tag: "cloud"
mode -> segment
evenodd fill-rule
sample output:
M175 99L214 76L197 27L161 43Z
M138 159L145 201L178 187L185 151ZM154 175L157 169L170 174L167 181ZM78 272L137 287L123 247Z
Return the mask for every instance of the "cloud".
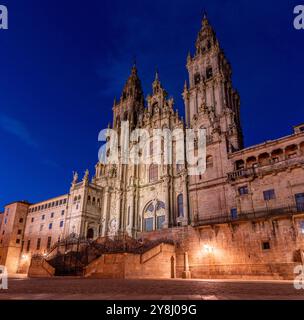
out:
M36 141L35 141L30 133L23 123L16 119L5 115L0 115L0 129L1 129L6 132L17 137L21 140L28 145L32 147L37 147L38 145Z

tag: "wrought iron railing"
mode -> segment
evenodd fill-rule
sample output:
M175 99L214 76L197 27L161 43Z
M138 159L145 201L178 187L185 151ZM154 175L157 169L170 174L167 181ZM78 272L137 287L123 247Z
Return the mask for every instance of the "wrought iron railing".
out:
M244 168L236 170L232 172L228 173L228 179L229 181L233 181L241 178L245 178L263 173L272 172L276 170L279 170L284 169L296 164L302 165L304 164L304 160L302 156L301 157L297 157L292 159L287 159L277 162L261 165L260 164L255 167L249 168Z
M292 206L273 208L267 208L254 211L246 212L241 212L237 214L238 215L233 217L229 214L219 216L209 217L194 220L193 225L198 226L210 225L219 224L230 223L240 221L247 221L264 218L270 217L283 216L291 216L297 214L304 213L304 204L300 204L296 206Z

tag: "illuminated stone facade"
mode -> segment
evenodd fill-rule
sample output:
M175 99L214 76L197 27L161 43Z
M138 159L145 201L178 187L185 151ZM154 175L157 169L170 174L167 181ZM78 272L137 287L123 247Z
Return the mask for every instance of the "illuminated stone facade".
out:
M87 171L82 180L75 174L69 193L63 196L32 205L20 202L6 206L0 231L2 264L12 265L11 272L26 270L31 253L46 253L55 242L73 233L80 236L94 239L105 236L112 236L120 232L126 233L133 237L161 238L171 237L179 242L176 248L176 275L197 277L252 276L290 277L294 264L303 263L304 235L304 125L296 126L293 133L289 136L250 147L244 149L240 115L240 98L232 83L230 66L206 17L204 17L196 43L196 53L186 59L190 82L185 83L183 94L185 105L185 123L174 108L174 100L168 97L156 73L151 93L145 102L137 70L134 65L123 90L120 100L113 103L113 127L120 135L121 121L129 120L130 129L143 128L151 132L152 128L169 129L204 128L207 132L207 171L202 175L188 176L187 166L175 165L104 165L98 162L93 179ZM172 154L174 164L175 147L173 143ZM19 225L20 216L25 220Z

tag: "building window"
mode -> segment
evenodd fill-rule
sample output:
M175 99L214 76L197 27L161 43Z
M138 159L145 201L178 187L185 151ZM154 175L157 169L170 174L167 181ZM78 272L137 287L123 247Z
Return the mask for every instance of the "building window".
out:
M49 230L53 229L52 228L52 223L50 223L49 226Z
M20 218L19 221L19 223L23 223L23 218Z
M7 224L7 218L5 218L4 223L5 224Z
M158 178L158 166L155 164L151 164L151 165L149 169L149 181L152 182L156 181Z
M51 218L54 218L54 212L51 213Z
M60 228L62 228L64 223L64 221L60 221Z
M145 220L144 218L145 224L145 231L146 231L148 232L153 230L153 220L155 219L151 218L146 218Z
M165 216L157 216L157 221L156 219L157 224L157 226L156 224L157 229L162 229L163 225L163 224L165 221Z
M295 198L297 210L299 212L304 212L304 193L298 193L300 194L295 194Z
M31 220L32 224L34 221L34 217L32 217Z
M242 186L244 187L241 187L237 190L239 191L239 195L243 196L241 195L247 195L249 193L248 188L247 186Z
M178 210L178 217L182 217L184 216L183 205L183 194L179 194L177 198Z
M17 232L18 235L21 235L22 231L20 228Z
M27 242L27 246L26 251L29 252L30 250L30 245L31 241L29 239Z
M152 140L150 143L150 156L153 156L154 150L154 144Z
M275 192L272 188L271 190L267 190L263 192L265 202L266 201L267 201L275 199Z
M212 67L208 67L206 70L206 75L207 79L209 79L213 77L213 72Z
M42 215L41 219L44 220L45 219L45 215Z
M62 210L61 215L63 216L65 212L66 211Z
M53 238L49 237L48 236L47 245L47 249L50 249L51 245L51 239Z
M183 169L183 165L181 164L177 164L176 167L177 173L180 173Z
M36 250L40 250L41 240L41 238L39 238L38 237L37 242Z
M213 157L211 156L207 156L206 161L206 167L209 168L213 167Z
M127 221L127 225L131 224L130 223L130 207L129 205L128 210Z
M231 219L237 219L238 217L237 208L232 208L231 211Z
M303 221L300 221L299 225L300 223L300 233L304 235L304 219Z
M200 83L201 79L200 74L198 73L196 73L194 77L194 84L196 85Z
M16 244L20 244L20 239L16 239Z
M269 250L270 249L270 245L269 241L266 241L262 242L262 249L265 250Z

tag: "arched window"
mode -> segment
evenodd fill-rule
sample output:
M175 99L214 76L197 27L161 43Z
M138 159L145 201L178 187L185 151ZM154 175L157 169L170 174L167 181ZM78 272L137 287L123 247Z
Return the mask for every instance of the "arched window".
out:
M177 198L178 210L178 217L184 217L183 204L183 194L179 194Z
M213 72L212 67L208 67L206 70L206 75L207 79L209 79L213 77Z
M155 164L151 164L151 165L149 169L149 181L152 182L157 180L158 178L158 166Z

